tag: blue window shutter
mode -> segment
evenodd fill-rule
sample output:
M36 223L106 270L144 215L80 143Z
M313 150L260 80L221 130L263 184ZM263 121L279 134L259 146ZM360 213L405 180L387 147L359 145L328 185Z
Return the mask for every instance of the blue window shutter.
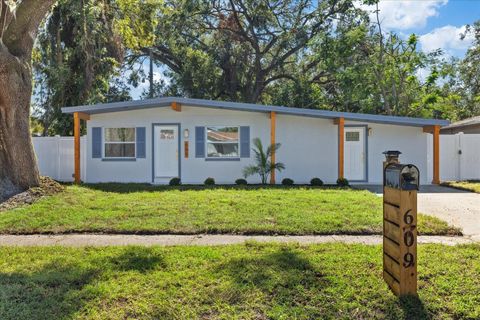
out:
M241 158L249 158L250 156L250 127L248 126L241 126L240 129L240 154Z
M205 156L205 127L195 127L195 154L196 158L204 158Z
M144 127L137 127L136 130L136 158L146 158L146 128Z
M102 128L100 127L93 127L92 130L92 158L101 158L102 156Z

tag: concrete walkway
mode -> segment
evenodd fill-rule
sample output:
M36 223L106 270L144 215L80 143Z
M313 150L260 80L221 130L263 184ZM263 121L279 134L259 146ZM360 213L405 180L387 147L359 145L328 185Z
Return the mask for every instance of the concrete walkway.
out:
M461 228L464 235L479 242L480 240L480 194L441 186L431 185L421 186L418 196L418 212L434 216L439 218L454 226ZM354 187L370 190L381 197L383 191L382 186L376 185L359 185Z
M155 245L162 246L187 245L210 246L220 245L239 244L249 241L266 242L312 244L338 242L350 244L353 243L373 245L382 243L382 236L377 235L369 236L344 236L340 235L328 236L254 236L232 235L114 235L92 234L69 234L67 235L0 235L0 246L67 246L71 247L94 246L119 246L134 245L151 246ZM448 245L452 245L474 243L470 238L460 237L428 236L421 236L417 238L419 244L430 243L435 243Z

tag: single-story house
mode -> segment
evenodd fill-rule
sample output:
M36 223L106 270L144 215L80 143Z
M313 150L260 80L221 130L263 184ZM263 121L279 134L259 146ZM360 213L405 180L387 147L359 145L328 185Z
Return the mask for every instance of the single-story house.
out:
M462 132L466 134L480 134L480 116L476 116L471 118L465 119L451 124L442 128L441 129L441 134L456 134Z
M283 178L291 178L297 183L308 183L315 176L327 183L335 183L338 177L344 177L353 183L380 184L382 179L383 150L398 150L402 152L401 163L414 163L420 169L422 184L439 183L439 136L440 128L450 123L444 120L339 112L315 109L291 108L287 107L172 97L165 97L148 100L121 102L63 108L62 112L75 115L75 180L80 182L80 120L87 120L86 183L113 182L128 182L164 184L174 177L180 177L184 184L202 184L207 177L212 177L220 184L232 184L236 179L241 178L243 169L254 162L252 140L258 136L266 147L271 143L282 143L272 160L284 163L286 168L272 176L271 182L280 183ZM427 181L427 139L429 134L433 134L433 181ZM249 183L259 183L259 177L249 177Z

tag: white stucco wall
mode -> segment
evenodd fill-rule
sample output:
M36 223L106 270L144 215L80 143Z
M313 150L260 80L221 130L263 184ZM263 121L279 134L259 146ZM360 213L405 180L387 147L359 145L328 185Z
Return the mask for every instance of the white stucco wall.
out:
M401 151L400 160L401 163L410 163L416 165L420 172L421 184L430 184L431 180L429 181L427 175L427 134L423 133L422 127L410 127L404 126L368 123L370 134L367 134L368 138L368 183L373 184L381 184L383 179L383 162L385 158L382 153L387 150L397 150ZM350 121L346 124L358 124Z
M92 183L101 182L152 182L152 123L181 123L180 137L181 141L181 177L183 183L202 183L208 177L212 177L220 184L232 183L242 176L242 169L253 162L253 151L249 160L243 158L239 161L207 161L195 157L195 126L216 126L227 125L250 126L250 138L260 137L266 146L270 140L270 120L268 114L260 113L182 106L182 112L176 112L168 108L147 109L92 115L91 120L87 122L88 130L87 167L86 182ZM286 164L286 170L276 175L278 184L285 177L291 178L297 183L308 183L312 177L319 177L326 183L334 183L337 178L337 127L331 120L296 116L277 115L276 138L282 145L277 154L277 160ZM422 183L426 183L427 152L427 139L421 128L374 124L367 124L372 129L368 139L368 183L382 183L382 151L395 149L402 151L402 162L410 162L418 166L422 174ZM108 162L92 158L91 127L146 127L146 158L130 162ZM185 159L183 152L183 129L189 129L190 158ZM258 177L251 177L247 179L251 183L259 183ZM347 122L347 124L356 124L365 125L366 123Z

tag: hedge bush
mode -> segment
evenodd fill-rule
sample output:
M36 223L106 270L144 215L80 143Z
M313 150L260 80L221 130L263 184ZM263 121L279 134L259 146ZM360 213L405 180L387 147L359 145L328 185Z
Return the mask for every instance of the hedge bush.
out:
M248 183L246 179L240 178L241 179L237 179L235 182L236 185L247 185Z
M214 185L216 184L214 178L209 177L204 181L204 185Z
M174 178L173 178L169 181L169 185L172 186L177 186L181 185L181 179L177 177L176 177Z
M313 186L323 186L324 183L323 182L321 179L314 177L316 178L312 178L310 182L310 185Z
M337 185L341 187L345 187L349 186L349 181L345 178L338 178L336 184L337 182Z
M289 186L293 185L294 183L294 181L292 179L288 178L284 178L282 181L282 185Z

